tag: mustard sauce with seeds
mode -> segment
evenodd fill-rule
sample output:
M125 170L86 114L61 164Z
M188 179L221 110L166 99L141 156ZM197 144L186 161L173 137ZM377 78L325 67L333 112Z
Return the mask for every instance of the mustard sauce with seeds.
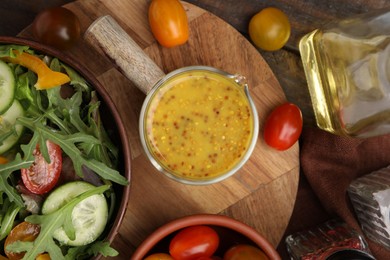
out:
M147 143L153 156L162 166L178 176L195 179L208 179L227 172L235 166L244 156L250 143L253 133L253 117L250 106L243 88L230 79L215 73L204 71L197 71L193 72L186 72L168 81L160 88L152 99L146 116L145 127Z

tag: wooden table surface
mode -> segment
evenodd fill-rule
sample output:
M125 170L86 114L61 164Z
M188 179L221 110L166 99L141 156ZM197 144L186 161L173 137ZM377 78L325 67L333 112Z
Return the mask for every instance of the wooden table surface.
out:
M292 28L292 34L287 44L283 49L273 52L258 51L268 64L272 70L284 92L286 99L297 104L303 111L305 127L310 127L315 125L313 113L297 45L300 38L305 34L332 20L354 14L382 8L388 4L383 0L350 1L346 0L311 0L305 1L293 0L288 2L279 0L275 1L245 0L238 1L232 0L187 0L187 2L202 8L219 17L231 25L245 37L247 37L247 26L250 19L253 15L263 8L270 6L278 7L289 16ZM266 236L275 247L280 242L292 212L298 185L298 170L280 176L265 185L259 187L249 196L239 201L233 206L229 207L218 213L228 215L244 221L253 226ZM55 6L73 2L69 0L46 0L34 1L12 0L1 0L0 5L0 34L13 36L17 35L30 24L37 12L48 6ZM138 234L138 236L134 243L126 244L130 238L123 238L120 252L126 255L131 255L138 242L147 234ZM263 215L250 215L254 208L258 210L262 209ZM163 217L160 223L154 223L153 225L161 224L170 218Z

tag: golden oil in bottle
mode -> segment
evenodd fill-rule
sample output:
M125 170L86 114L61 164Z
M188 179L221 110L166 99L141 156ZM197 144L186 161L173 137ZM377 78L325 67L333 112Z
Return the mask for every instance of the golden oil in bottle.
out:
M307 80L317 124L322 129L335 134L357 137L366 137L390 133L390 9L357 16L344 20L329 24L325 27L314 31L304 36L299 43L300 52Z

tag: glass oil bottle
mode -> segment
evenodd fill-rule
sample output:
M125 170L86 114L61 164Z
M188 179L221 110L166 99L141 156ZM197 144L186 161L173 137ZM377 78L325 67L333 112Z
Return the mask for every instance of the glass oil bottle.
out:
M317 29L306 35L300 40L299 47L317 124L319 128L335 134L362 138L390 133L390 8L377 11L326 24L325 28Z

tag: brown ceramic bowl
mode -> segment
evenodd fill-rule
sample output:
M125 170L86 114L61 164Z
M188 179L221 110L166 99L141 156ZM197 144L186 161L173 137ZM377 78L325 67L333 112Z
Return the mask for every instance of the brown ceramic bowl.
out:
M112 140L118 147L120 156L119 159L120 163L119 170L126 178L130 183L131 171L130 148L123 122L119 114L115 105L106 91L96 78L83 65L78 63L71 57L55 49L37 42L21 38L14 37L0 36L0 44L15 44L28 46L40 53L56 57L74 69L92 85L98 94L99 99L101 102L100 111L103 123ZM130 185L124 186L113 184L117 195L117 199L115 211L115 217L111 224L110 222L105 230L106 240L112 242L117 234L125 214L128 202L130 189ZM103 256L99 255L93 259L99 259Z
M280 259L279 255L274 248L264 237L251 227L239 221L229 217L221 215L207 214L198 214L180 218L172 221L160 227L147 237L136 250L130 260L141 260L154 253L168 253L169 242L178 231L189 226L202 225L206 225L211 227L216 230L220 238L220 245L215 255L222 257L224 252L233 245L242 244L247 244L255 246L259 248L271 259Z

